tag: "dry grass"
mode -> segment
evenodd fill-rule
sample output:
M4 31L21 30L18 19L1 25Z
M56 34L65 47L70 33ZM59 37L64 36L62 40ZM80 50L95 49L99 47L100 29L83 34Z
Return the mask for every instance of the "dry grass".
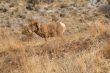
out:
M99 34L96 36L88 37L87 38L86 33L78 33L74 35L66 36L65 37L65 41L61 41L60 39L54 38L50 38L48 42L42 41L41 40L43 39L39 39L35 40L35 38L30 40L30 41L25 42L22 40L17 39L19 38L15 38L19 35L15 35L15 33L8 28L0 28L1 32L0 30L0 72L3 73L54 73L52 72L57 73L109 73L110 71L110 67L109 58L110 60L109 49L110 47L108 42L107 46L101 45L99 43L101 42L96 42L97 38L104 32L105 32L105 29L102 28L102 24L101 26L101 30L100 31L100 27L94 28L92 27L93 30L98 30L99 32L94 31L96 34L93 33L93 35ZM91 28L87 31L91 32ZM18 32L17 34L19 34ZM105 41L106 43L106 40Z
M105 18L103 17L95 17L98 18L94 21L92 21L92 18L88 17L89 18L87 22L88 24L83 23L79 12L79 16L77 8L75 10L75 7L72 6L70 8L71 11L69 12L69 9L69 4L67 0L65 0L60 3L61 2L56 1L56 4L50 4L50 10L52 5L54 9L55 7L60 7L60 9L64 10L67 8L67 10L66 10L69 14L68 13L63 15L62 16L62 22L63 20L67 27L67 30L64 37L65 40L62 41L62 40L56 37L54 38L49 38L48 42L46 42L40 37L33 34L30 34L27 30L27 28L23 27L21 30L17 31L12 30L10 27L0 27L0 73L110 73L110 33L110 26L109 22L107 23L106 24L104 19L97 19L100 18ZM51 20L51 18L51 13L44 15L44 18L47 18L47 20ZM83 0L76 0L74 1L81 3L83 7L85 1ZM48 11L49 6L48 4L46 8L46 5L39 4L37 5L45 8L43 9L47 8ZM60 15L56 13L55 13L52 14L58 16ZM85 13L85 18L87 18L87 16ZM39 15L39 14L35 12L35 14ZM53 15L53 21L54 19L55 21L54 17ZM76 4L77 5L79 3L76 3ZM70 2L72 1L70 0L69 0ZM71 9L72 7L74 8L72 9ZM79 10L80 11L80 7ZM89 20L90 18L90 22Z

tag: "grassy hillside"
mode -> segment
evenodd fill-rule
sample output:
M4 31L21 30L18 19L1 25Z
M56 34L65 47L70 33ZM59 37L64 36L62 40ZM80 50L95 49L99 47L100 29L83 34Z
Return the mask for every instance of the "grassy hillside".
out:
M109 10L110 8L106 0L97 2L95 5L91 5L91 3L87 0L36 0L35 4L31 6L34 3L29 2L26 0L0 0L1 1L0 6L0 73L110 73L110 19ZM44 23L56 21L61 21L66 24L67 29L64 35L64 40L62 40L58 37L54 37L48 38L48 40L46 43L45 40L34 33L29 33L26 27L27 23L27 19L28 19L31 18L38 20L40 23Z

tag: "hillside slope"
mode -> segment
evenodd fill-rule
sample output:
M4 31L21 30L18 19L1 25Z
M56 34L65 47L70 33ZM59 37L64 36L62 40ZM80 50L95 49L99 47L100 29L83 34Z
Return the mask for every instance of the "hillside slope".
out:
M0 73L110 73L110 19L109 10L110 8L106 0L97 0L97 2L92 2L92 3L88 0L32 0L0 0ZM31 18L35 19L41 23L46 23L56 21L61 21L66 24L67 29L64 35L64 40L59 39L61 38L56 37L48 38L48 42L45 42L45 40L34 33L32 34L27 31L26 25L28 24L27 19L28 19Z

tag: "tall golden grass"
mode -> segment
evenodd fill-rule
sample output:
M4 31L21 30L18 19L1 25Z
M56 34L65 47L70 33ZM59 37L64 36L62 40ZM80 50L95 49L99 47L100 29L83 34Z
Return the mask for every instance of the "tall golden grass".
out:
M65 36L65 42L57 39L53 40L52 39L54 38L50 38L50 39L47 43L42 41L41 39L36 39L25 42L23 40L19 40L19 36L17 35L12 31L8 28L0 28L0 72L3 73L107 73L107 72L109 73L110 65L109 61L110 57L109 53L110 53L109 49L110 47L110 41L106 40L101 44L99 44L101 43L96 41L99 36L101 36L102 33L106 32L105 25L101 24L100 23L100 27L96 26L90 27L89 28L87 31L93 34L90 34L95 36L88 36L87 38L87 33L83 32L68 36ZM19 34L18 32L17 34Z

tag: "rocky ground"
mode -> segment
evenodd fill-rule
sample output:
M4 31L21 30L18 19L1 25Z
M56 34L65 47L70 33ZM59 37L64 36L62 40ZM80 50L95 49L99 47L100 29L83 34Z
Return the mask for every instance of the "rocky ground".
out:
M110 13L109 15L110 9L109 4L110 3L105 0L97 0L97 2L92 2L88 0L32 0L0 0L0 73L110 73L110 20ZM66 24L67 29L64 35L64 39L63 41L57 37L49 38L48 42L45 42L44 39L35 34L30 34L27 30L26 25L28 25L27 20L31 18L35 19L41 23L46 23L56 21L61 21Z

